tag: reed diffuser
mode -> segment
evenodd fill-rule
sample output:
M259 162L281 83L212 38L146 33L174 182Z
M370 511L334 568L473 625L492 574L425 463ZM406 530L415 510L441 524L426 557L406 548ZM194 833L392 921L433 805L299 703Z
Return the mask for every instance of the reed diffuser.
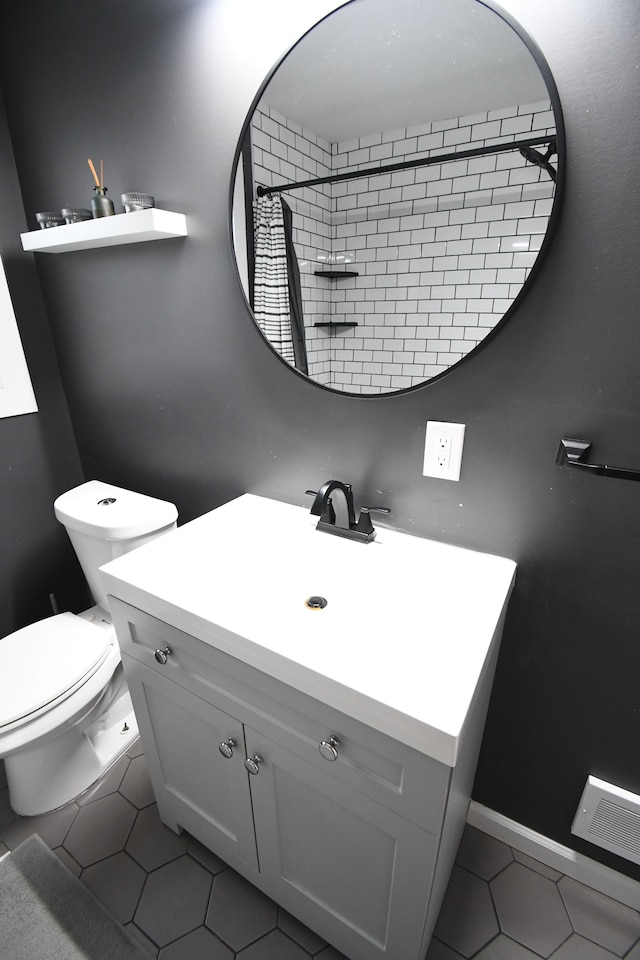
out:
M115 211L114 205L111 199L106 196L107 189L104 185L104 165L102 159L100 162L100 177L98 177L93 161L89 158L88 163L95 182L94 190L96 194L91 200L91 206L93 217L97 218L114 215Z

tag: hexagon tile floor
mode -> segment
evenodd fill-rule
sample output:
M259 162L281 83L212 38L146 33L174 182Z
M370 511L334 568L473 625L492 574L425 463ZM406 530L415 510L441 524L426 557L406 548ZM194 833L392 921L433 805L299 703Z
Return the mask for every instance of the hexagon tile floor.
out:
M0 856L35 831L148 950L160 960L347 960L288 914L186 833L177 836L159 821L141 747L136 743L108 773L79 799L49 815L33 818L17 818L9 806L4 771L0 762ZM640 913L578 883L477 830L467 826L427 960L617 960L640 960Z

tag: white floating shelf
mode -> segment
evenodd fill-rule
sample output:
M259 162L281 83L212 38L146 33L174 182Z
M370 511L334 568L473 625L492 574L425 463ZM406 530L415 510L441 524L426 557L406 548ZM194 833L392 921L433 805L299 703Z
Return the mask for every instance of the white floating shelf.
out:
M23 249L30 252L61 253L85 249L149 241L183 236L187 235L186 218L184 214L153 208L100 218L44 229L40 229L21 234Z

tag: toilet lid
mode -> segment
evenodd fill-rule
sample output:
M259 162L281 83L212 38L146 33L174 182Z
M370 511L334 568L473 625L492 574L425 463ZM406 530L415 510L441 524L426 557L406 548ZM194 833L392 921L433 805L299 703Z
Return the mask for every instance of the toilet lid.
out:
M77 686L86 675L91 675L107 654L113 639L112 634L71 613L66 612L39 621L0 639L0 728L27 716L62 696L65 692Z

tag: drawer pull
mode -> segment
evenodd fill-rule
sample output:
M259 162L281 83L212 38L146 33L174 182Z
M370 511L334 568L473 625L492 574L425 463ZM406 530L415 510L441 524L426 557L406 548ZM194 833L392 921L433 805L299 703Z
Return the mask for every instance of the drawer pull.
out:
M173 654L172 648L167 644L164 649L156 649L154 655L157 662L162 665L166 664L169 656Z
M259 764L264 763L264 759L260 754L255 753L252 758L245 758L244 765L250 774L255 775L259 774Z
M237 742L233 737L229 737L227 741L224 741L219 744L219 751L226 759L232 758L233 754L233 748L237 746Z
M337 748L342 744L339 738L335 736L330 736L328 740L323 740L319 745L319 751L324 759L332 762L338 760L338 753Z

